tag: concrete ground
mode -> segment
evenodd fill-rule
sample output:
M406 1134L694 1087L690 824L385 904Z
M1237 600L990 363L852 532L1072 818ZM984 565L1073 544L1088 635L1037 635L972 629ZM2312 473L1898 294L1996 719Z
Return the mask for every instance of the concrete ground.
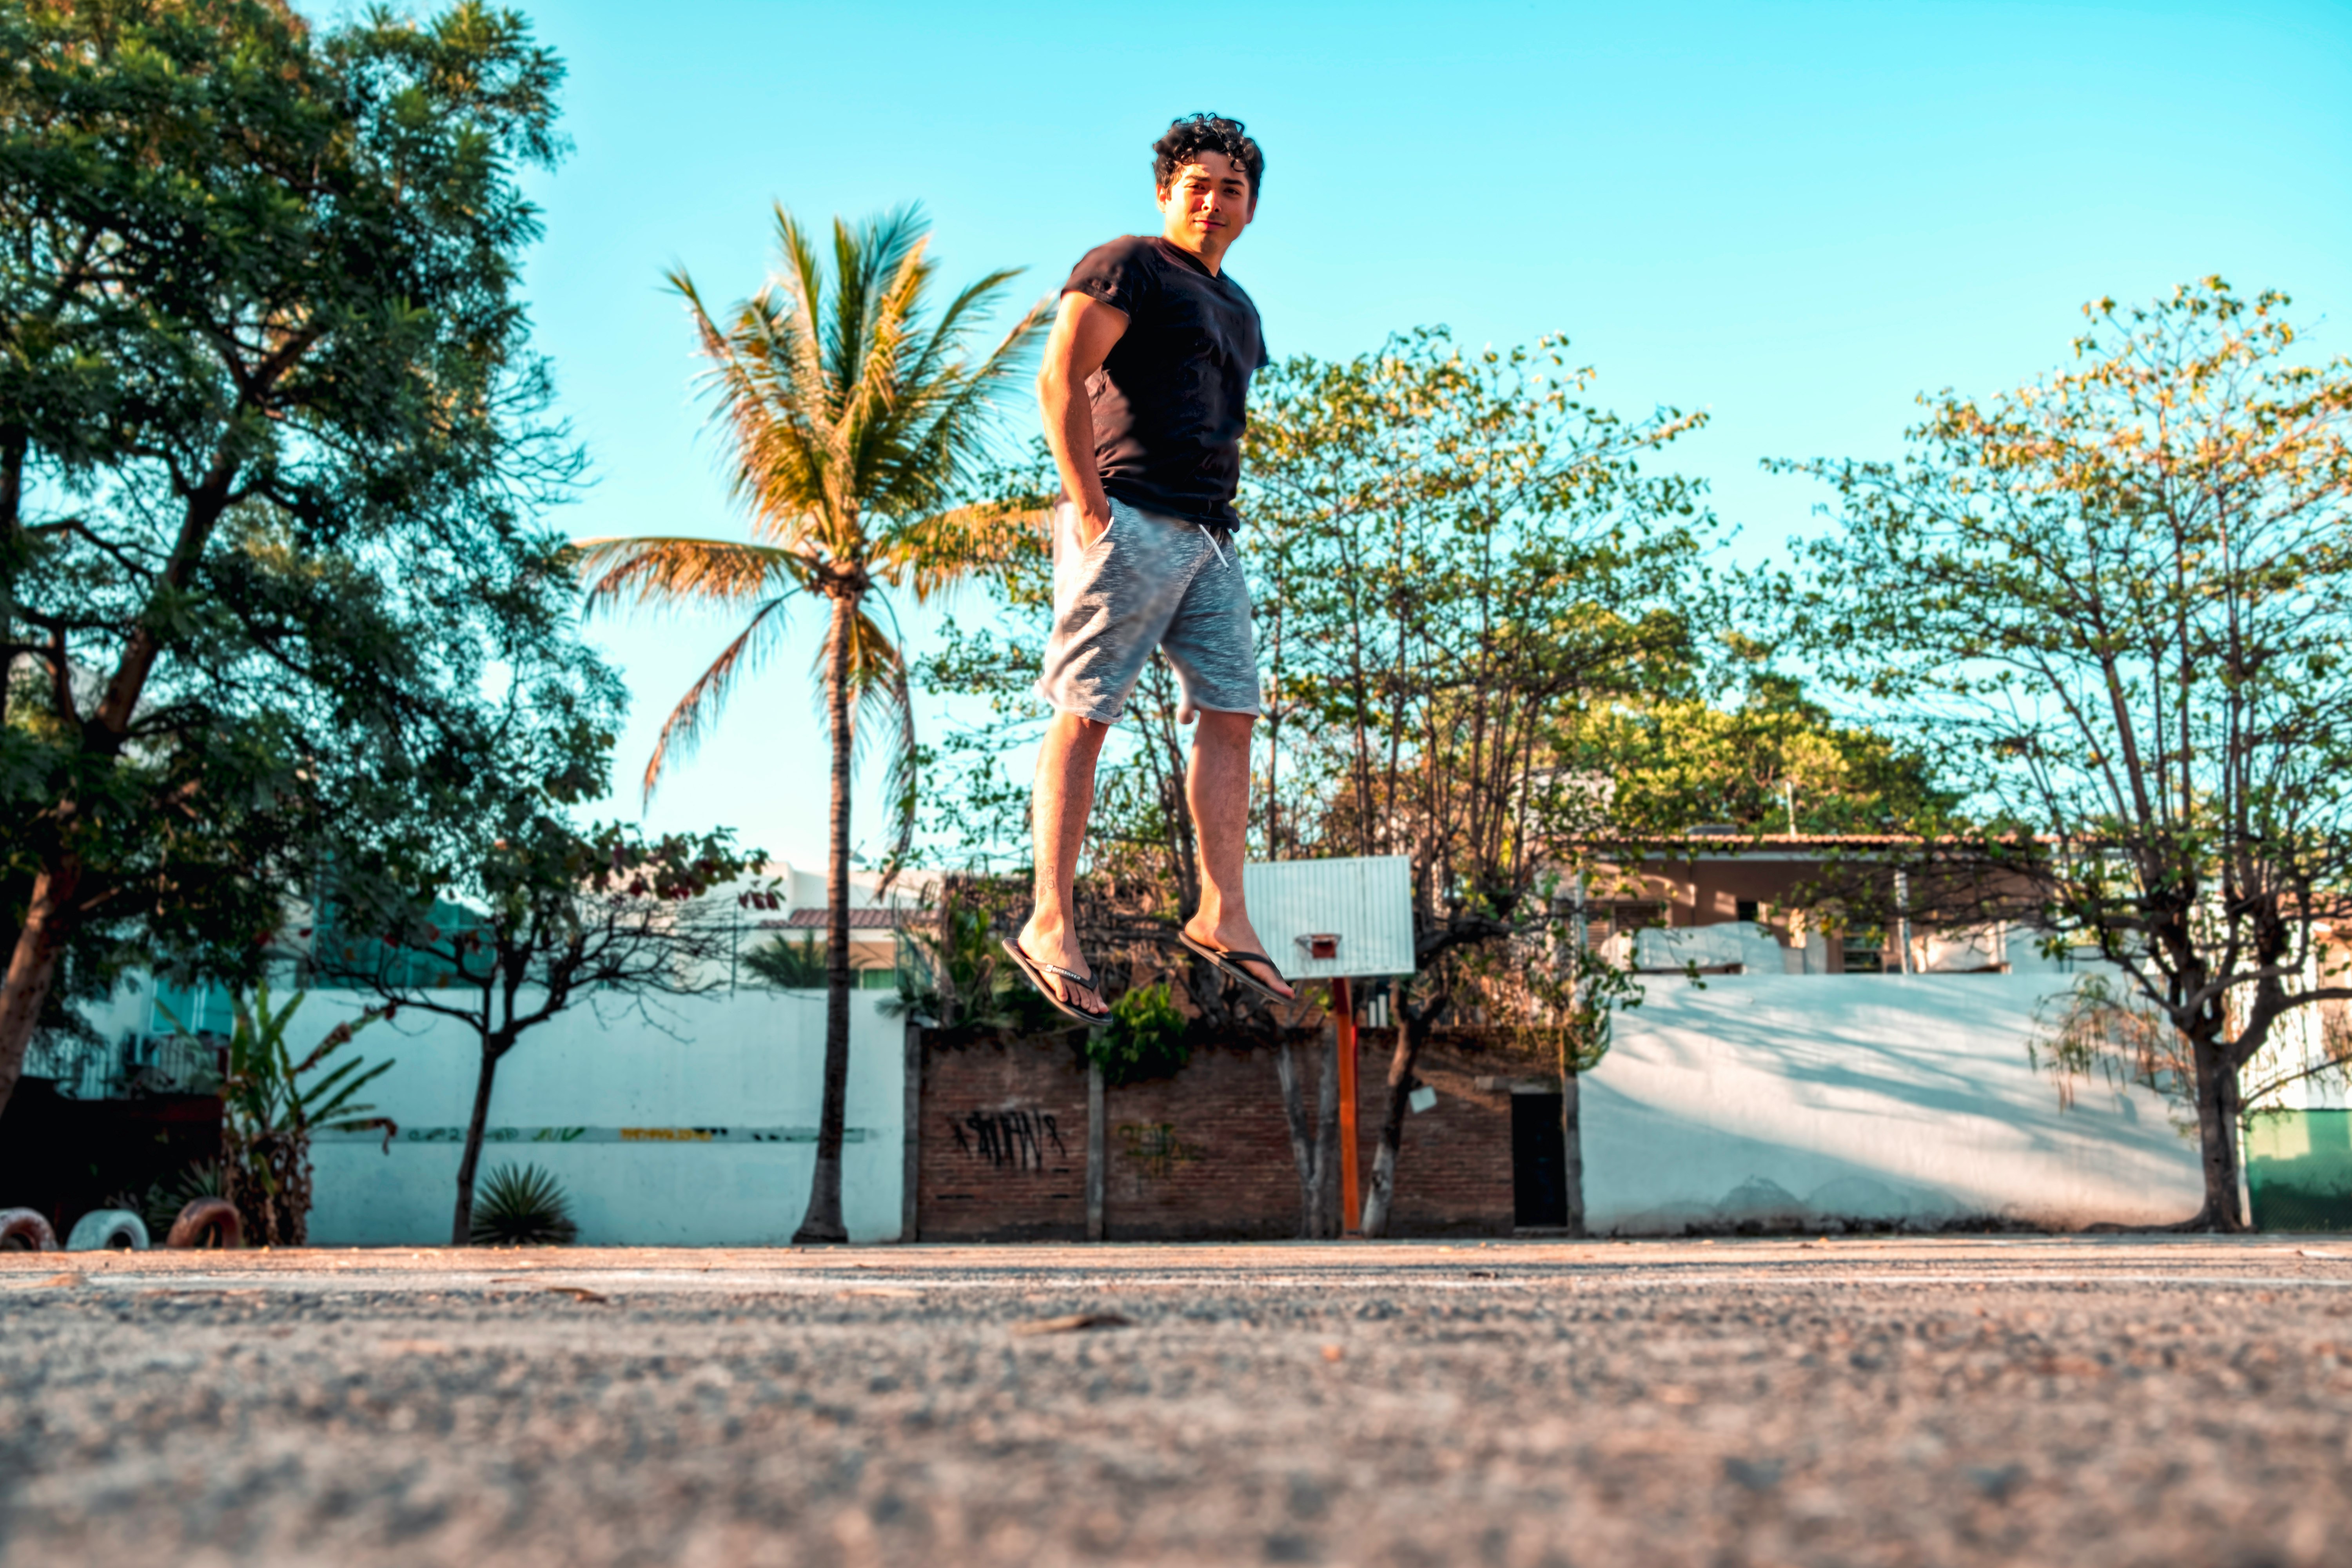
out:
M2352 1560L2352 1240L2006 1237L1613 1244L1545 1243L646 1251L0 1255L0 1561L11 1564L981 1564L1314 1563L1381 1564L2321 1564Z

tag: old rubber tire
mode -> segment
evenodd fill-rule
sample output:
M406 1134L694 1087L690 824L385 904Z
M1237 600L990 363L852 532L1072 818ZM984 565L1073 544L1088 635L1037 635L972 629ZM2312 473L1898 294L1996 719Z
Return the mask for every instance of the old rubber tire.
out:
M24 1208L0 1209L0 1250L34 1251L54 1251L58 1249L55 1234L47 1220L37 1211Z
M67 1243L67 1250L146 1250L151 1243L143 1220L137 1214L122 1209L100 1209L84 1215L75 1223Z
M203 1197L190 1202L181 1212L165 1240L167 1248L210 1248L233 1249L242 1246L242 1224L234 1204L218 1197Z

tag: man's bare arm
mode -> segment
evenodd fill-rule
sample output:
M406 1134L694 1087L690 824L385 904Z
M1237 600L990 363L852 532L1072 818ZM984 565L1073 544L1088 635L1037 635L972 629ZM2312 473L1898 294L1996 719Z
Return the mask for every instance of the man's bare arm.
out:
M1044 353L1038 382L1044 427L1066 494L1077 505L1087 541L1099 538L1109 523L1108 503L1097 466L1095 438L1087 384L1129 326L1128 313L1081 292L1064 293Z

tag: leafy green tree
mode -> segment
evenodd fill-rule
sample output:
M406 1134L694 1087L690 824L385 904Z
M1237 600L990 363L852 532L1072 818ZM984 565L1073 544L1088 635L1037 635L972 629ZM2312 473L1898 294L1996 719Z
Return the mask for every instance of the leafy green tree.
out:
M1516 999L1529 1038L1579 1038L1559 1065L1588 1066L1602 1037L1592 1006L1630 997L1630 989L1559 940L1570 918L1559 892L1602 824L1609 795L1592 784L1591 715L1696 692L1697 623L1717 615L1697 564L1709 521L1694 483L1643 474L1639 463L1699 423L1671 412L1628 422L1584 400L1591 373L1570 367L1556 340L1509 352L1461 353L1442 331L1418 331L1349 362L1296 359L1261 375L1254 388L1243 506L1266 711L1260 731L1254 833L1267 858L1402 853L1413 862L1417 973L1397 1000L1401 1034L1364 1224L1375 1235L1386 1225L1414 1067L1436 1026L1500 1002L1490 979L1503 961L1471 963L1471 953L1542 954L1547 984ZM1303 1232L1322 1235L1314 1207L1328 1128L1310 1128L1290 1050L1303 1010L1273 1010L1174 953L1171 935L1198 893L1182 794L1184 747L1171 674L1154 660L1103 763L1081 885L1081 935L1110 995L1177 979L1192 1016L1220 1036L1275 1046L1307 1204ZM1002 759L1023 742L1050 594L1050 564L1035 546L1008 552L995 572L996 621L950 627L946 646L922 667L933 690L988 701L989 717L942 747L953 784L935 793L938 826L974 861L1020 852L1025 793ZM1011 506L1045 488L1022 469L1002 476ZM1313 1115L1337 1116L1328 1093Z
M472 1240L475 1183L499 1067L530 1031L582 1003L633 1008L650 1022L657 1000L698 995L727 985L735 942L733 923L707 897L759 863L760 851L738 851L728 830L649 838L622 824L576 828L568 808L603 791L603 770L586 764L610 745L610 733L559 734L536 755L526 726L509 752L511 770L480 778L469 796L445 795L428 863L351 847L314 938L313 973L320 981L371 991L389 1008L450 1019L474 1034L478 1048L477 1080L457 1173L451 1245ZM541 773L550 755L563 765Z
M405 797L401 781L464 773L496 726L480 693L494 675L568 643L571 608L555 541L533 519L574 474L575 448L538 417L547 392L516 293L520 253L539 229L519 174L554 162L556 62L515 16L467 1L421 22L378 11L330 29L256 0L37 0L0 9L0 1103L13 1088L36 1028L70 1026L69 996L104 989L110 963L144 955L249 979L268 949L289 889L362 795L381 809ZM378 814L376 829L404 831L413 813Z
M1609 805L1572 744L1580 721L1612 705L1687 689L1698 651L1693 628L1712 616L1698 555L1711 521L1694 481L1643 473L1640 463L1701 422L1669 410L1628 421L1586 400L1593 373L1570 364L1560 338L1507 351L1461 352L1442 331L1421 331L1349 363L1291 362L1268 377L1254 410L1247 463L1270 694L1262 832L1273 856L1405 854L1412 864L1416 971L1394 997L1400 1039L1388 1072L1388 1105L1360 1219L1366 1235L1385 1233L1415 1064L1437 1026L1493 998L1480 986L1482 952L1543 949L1552 975L1522 1023L1553 1039L1566 1086L1597 1052L1591 1005L1633 994L1584 949L1560 940L1569 915L1559 890L1606 824Z
M853 763L858 714L891 727L888 784L897 829L891 868L903 857L914 822L916 742L905 662L883 590L903 586L922 597L1002 558L1019 535L1002 505L958 503L990 452L995 396L1020 368L1044 318L1033 307L986 353L967 352L973 328L1015 273L992 271L929 312L936 267L927 255L927 223L910 207L855 226L835 221L829 281L821 248L787 212L777 209L782 276L720 322L682 270L670 279L688 303L706 357L734 497L750 511L758 539L743 542L679 536L599 539L582 545L591 606L707 607L744 616L744 626L668 715L643 777L648 795L668 762L688 752L716 718L736 681L760 665L782 634L789 607L803 594L825 601L829 618L817 669L831 747L827 1026L819 1139L810 1204L795 1243L845 1241L840 1187L850 1020L849 873Z
M1841 721L1790 676L1754 667L1729 691L1667 692L1643 701L1622 702L1585 713L1559 746L1562 757L1580 757L1594 774L1611 780L1610 828L1633 843L1680 834L1697 825L1728 829L1748 839L1780 834L1833 835L1911 834L1927 830L1959 803L1939 782L1930 755L1875 731Z
M2070 368L1989 400L1937 393L1900 461L1790 465L1837 487L1843 527L1811 552L1811 585L1793 605L1817 662L1876 721L1936 758L1965 793L1968 819L1946 825L1923 886L2038 922L2053 941L2090 943L2179 1038L2201 1146L2205 1201L2191 1225L2234 1231L2246 1224L2238 1198L2242 1074L2296 1011L2352 995L2336 976L2326 936L2352 903L2352 362L2307 356L2275 292L2247 298L2210 278L2141 308L2095 302Z

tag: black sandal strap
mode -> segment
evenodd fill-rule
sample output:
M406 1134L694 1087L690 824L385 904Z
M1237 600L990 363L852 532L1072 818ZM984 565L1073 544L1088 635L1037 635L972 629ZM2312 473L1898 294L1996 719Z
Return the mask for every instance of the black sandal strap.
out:
M1092 978L1038 959L1017 942L1010 939L1000 939L1003 947L1015 960L1026 981L1047 1004L1066 1016L1097 1027L1113 1017L1109 1008L1087 1009L1067 997L1055 997L1043 982L1043 972L1049 971L1074 984L1095 989L1097 984Z

